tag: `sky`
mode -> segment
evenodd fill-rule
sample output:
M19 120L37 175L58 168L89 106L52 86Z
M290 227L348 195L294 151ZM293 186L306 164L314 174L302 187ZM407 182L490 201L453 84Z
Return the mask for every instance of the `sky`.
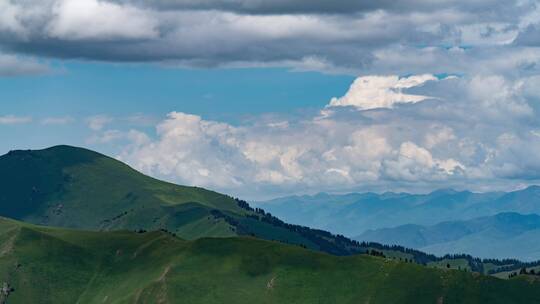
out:
M353 1L339 0L0 0L0 154L15 149L37 149L59 144L87 147L114 157L147 174L181 184L201 186L248 199L260 199L287 195L322 192L385 191L425 192L442 188L466 189L476 191L513 190L540 183L540 2L528 0Z

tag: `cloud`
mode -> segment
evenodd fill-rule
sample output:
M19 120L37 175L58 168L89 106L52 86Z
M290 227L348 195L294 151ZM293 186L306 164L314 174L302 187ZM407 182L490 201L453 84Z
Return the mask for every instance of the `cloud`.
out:
M17 18L22 13L22 7L14 4L12 1L2 1L0 4L0 30L8 32L16 33L21 35L25 33L25 28L22 22Z
M89 144L104 144L113 142L124 138L124 134L122 131L118 130L107 130L99 134L95 134L90 137L86 142Z
M332 119L320 121L304 121L299 125L269 131L261 126L248 126L234 127L228 124L205 120L195 115L173 112L157 128L157 139L126 149L119 157L142 171L182 183L203 186L228 191L264 192L311 191L318 189L330 189L337 190L377 184L390 184L395 181L404 182L435 182L448 181L465 169L464 165L452 158L435 157L427 149L409 141L401 143L390 138L386 128L359 125L352 121L344 122Z
M93 130L96 131L102 130L104 127L113 121L113 118L106 115L98 115L87 118L86 120L88 127Z
M32 122L32 118L28 116L20 116L9 115L5 116L0 116L0 125L9 125L22 124L26 124Z
M101 132L98 132L87 138L86 143L94 145L99 144L101 145L106 144L113 144L129 142L128 147L134 148L149 143L150 141L149 137L145 133L135 130L124 131L120 130L113 129L111 130L105 130Z
M445 187L484 189L489 185L503 189L540 180L540 158L536 152L540 147L540 121L535 113L537 98L530 90L536 81L534 76L514 80L495 75L480 75L472 77L453 77L435 80L429 75L414 75L401 78L395 75L382 78L391 81L389 85L369 85L370 95L387 97L389 88L407 88L419 91L413 95L426 96L425 92L430 92L433 98L401 107L328 107L324 115L306 116L298 120L285 120L280 116L234 126L223 122L206 120L199 116L180 112L172 112L157 126L155 135L142 135L143 140L135 141L123 150L119 158L147 173L180 183L202 186L250 197L322 191L350 191L395 190L422 191Z
M383 164L385 172L390 178L400 181L409 181L413 182L418 181L424 178L433 181L441 179L446 180L449 175L453 175L460 170L465 169L463 165L454 159L443 159L445 160L435 159L432 155L432 153L425 148L418 146L414 143L408 141L401 144L399 148L399 156L395 159L385 160Z
M429 133L426 134L424 140L425 146L429 149L433 148L440 144L454 140L456 137L453 130L451 128L444 126L440 127L435 127L433 128L433 132Z
M422 101L430 97L427 96L415 95L403 93L403 90L419 86L428 81L435 81L438 79L432 75L426 74L424 75L405 77L400 78L397 76L366 76L357 78L343 97L339 98L333 98L330 102L329 107L346 106L353 106L363 110L367 109L382 108L392 108L394 104L407 103L414 103Z
M423 11L429 11L439 9L448 9L459 6L468 11L481 13L481 8L488 6L495 6L501 3L495 0L473 1L458 1L454 0L434 1L421 1L415 0L393 1L384 0L371 2L367 1L341 0L330 1L320 0L297 0L293 1L287 0L259 1L261 0L116 0L120 3L129 3L144 7L154 8L162 10L169 10L173 9L182 10L209 10L209 9L251 14L343 14L347 15L362 12L366 12L378 10Z
M4 54L0 53L0 76L14 76L35 75L39 75L48 73L51 71L48 66L37 61L37 60L19 56Z
M501 1L489 0L467 1L450 0L440 1L380 1L372 2L343 0L337 1L292 1L210 0L196 1L186 0L170 1L50 0L2 1L0 24L0 47L16 53L58 58L71 58L120 62L154 62L175 67L288 67L292 69L363 75L411 74L466 73L495 66L515 64L514 70L521 70L538 62L539 51L513 42L531 23L530 12L537 10L535 1ZM501 59L510 58L509 54L515 57L508 63ZM470 64L482 58L482 64Z
M155 38L158 34L156 29L157 25L157 21L147 15L144 11L128 6L123 6L105 1L91 0L62 0L55 3L52 7L52 14L54 17L48 24L46 30L50 37L67 40L105 40L144 39Z
M540 46L540 24L532 25L532 24L527 27L521 32L519 34L516 38L514 42L514 43L518 45L533 46Z
M198 116L174 112L169 114L168 119L157 125L157 134L162 139L158 142L150 142L136 147L137 166L147 172L156 170L162 174L176 176L185 182L196 184L210 184L223 187L242 184L237 176L242 172L234 172L237 168L233 167L234 158L243 158L236 149L233 134L237 132L235 128L229 125L221 123L204 121ZM122 156L132 159L134 155L126 155ZM154 155L156 151L164 152L159 155Z
M470 83L469 92L471 98L480 103L493 115L506 115L529 116L534 114L532 107L523 96L523 85L522 81L510 82L501 76L497 75L493 75L489 76L477 76L472 79Z

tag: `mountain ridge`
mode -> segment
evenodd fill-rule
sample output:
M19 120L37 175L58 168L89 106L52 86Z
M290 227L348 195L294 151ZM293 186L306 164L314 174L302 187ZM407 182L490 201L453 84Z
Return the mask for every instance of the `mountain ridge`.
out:
M361 234L368 229L379 229L408 224L431 225L446 221L461 220L466 220L484 216L489 216L504 212L533 213L540 214L540 193L538 185L507 193L498 191L481 193L443 189L434 191L428 194L388 193L377 194L372 192L343 194L336 195L328 194L327 199L319 199L315 196L295 196L279 198L267 201L254 202L255 206L263 208L279 217L283 218L292 223L314 227L353 237Z
M388 228L367 231L354 238L358 240L400 245L438 255L445 254L465 253L482 258L499 258L508 257L511 251L513 257L527 261L536 260L540 250L540 246L535 246L534 242L530 242L526 247L522 245L524 239L538 239L540 235L540 215L534 214L525 215L513 212L506 212L490 216L464 221L443 222L432 226L415 225L411 224Z

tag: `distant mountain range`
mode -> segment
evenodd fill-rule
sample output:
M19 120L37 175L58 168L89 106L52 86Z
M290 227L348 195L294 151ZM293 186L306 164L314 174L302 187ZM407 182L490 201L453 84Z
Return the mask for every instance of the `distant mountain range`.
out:
M390 244L397 244L438 254L451 253L463 253L492 258L505 256L530 260L540 259L540 246L530 245L526 248L519 246L520 242L533 241L540 244L540 233L536 228L538 217L534 214L540 214L540 187L532 186L525 189L508 193L502 192L475 193L467 191L440 190L427 194L387 193L355 193L343 195L334 195L322 193L312 196L294 196L254 203L276 216L293 223L323 229L365 241L375 241Z
M509 193L501 192L475 193L467 191L440 190L427 194L387 193L380 194L372 193L354 193L342 195L335 195L323 193L312 196L293 196L252 203L262 208L276 216L293 223L328 230L348 236L356 236L362 234L365 230L393 227L413 223L419 225L433 225L446 221L454 221L474 219L478 217L495 215L504 212L514 212L523 214L540 213L540 186L532 186L525 189Z
M523 215L516 213L501 213L494 216L483 217L465 221L456 221L444 222L431 226L425 226L409 224L396 227L373 230L368 230L356 238L357 240L379 242L387 244L395 244L417 249L437 255L467 253L474 256L496 258L514 257L523 260L530 261L538 259L540 253L540 216L535 214Z

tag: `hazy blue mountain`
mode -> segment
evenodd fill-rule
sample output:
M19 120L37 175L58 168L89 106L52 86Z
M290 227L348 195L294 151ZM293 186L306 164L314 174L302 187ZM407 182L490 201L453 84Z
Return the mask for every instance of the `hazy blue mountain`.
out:
M465 221L458 221L444 222L431 226L413 225L409 224L396 227L373 230L369 230L360 235L356 239L366 241L370 241L407 246L438 255L449 253L465 253L485 258L514 257L523 260L537 260L540 256L540 216L535 214L524 215L516 213L501 213L493 216L483 217Z
M540 213L540 187L532 186L525 189L509 193L501 192L475 193L468 191L440 190L427 194L387 193L380 194L370 193L357 193L342 195L334 195L322 193L312 196L295 196L280 198L254 204L289 222L328 230L348 236L357 236L369 229L376 229L399 226L407 224L424 225L433 225L447 221L459 221L494 215L504 212L515 212L524 214L533 213Z

